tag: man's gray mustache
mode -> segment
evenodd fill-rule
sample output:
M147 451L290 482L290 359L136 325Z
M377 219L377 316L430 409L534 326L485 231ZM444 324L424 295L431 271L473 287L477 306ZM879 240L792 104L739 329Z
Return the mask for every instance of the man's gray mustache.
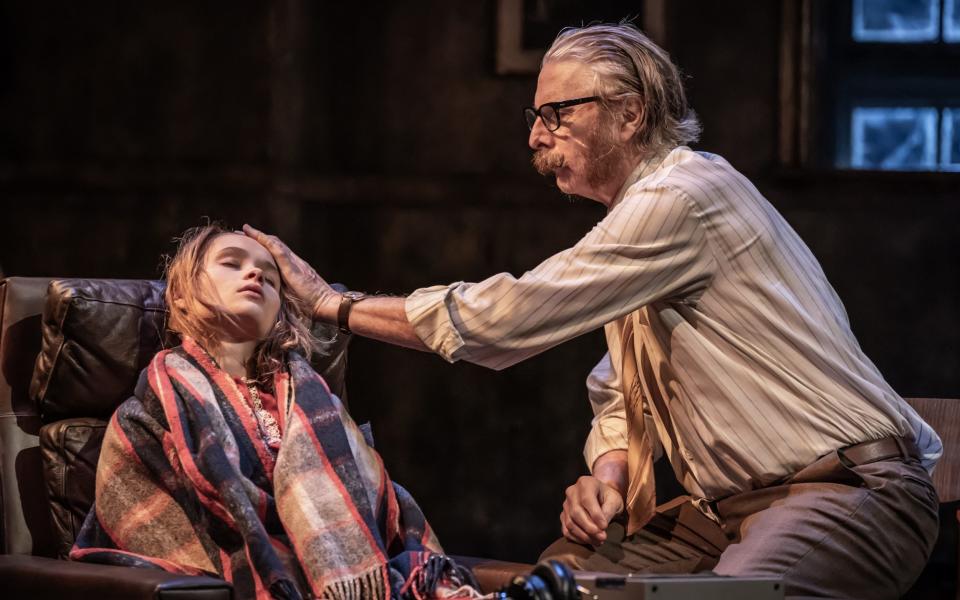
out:
M548 175L552 173L556 170L564 166L564 157L560 154L552 154L548 151L544 150L540 150L535 152L532 158L532 163L535 169L542 175Z

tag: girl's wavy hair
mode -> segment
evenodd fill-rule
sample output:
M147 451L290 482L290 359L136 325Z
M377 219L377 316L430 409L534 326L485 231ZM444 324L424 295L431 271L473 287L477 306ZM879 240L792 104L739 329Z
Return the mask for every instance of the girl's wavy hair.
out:
M643 109L643 121L632 142L643 153L654 153L698 141L701 129L699 120L688 104L680 73L666 52L654 43L633 24L623 22L618 24L591 24L581 28L571 27L562 30L544 56L542 66L550 62L575 61L587 64L595 73L595 95L601 96L601 104L616 116L613 105L631 98L638 99Z
M169 311L168 328L179 335L192 337L208 352L221 342L224 321L228 318L211 299L215 296L204 269L205 259L211 242L220 235L233 232L217 223L187 229L178 239L178 247L174 256L166 260L165 273L166 285L165 298ZM297 351L309 359L312 353L318 351L317 341L310 332L310 313L303 302L281 284L278 321L264 339L260 340L252 358L257 379L261 384L269 386L272 382L272 375L284 367L284 355L290 351ZM186 307L201 305L209 310L208 316L177 306L174 299L183 299Z

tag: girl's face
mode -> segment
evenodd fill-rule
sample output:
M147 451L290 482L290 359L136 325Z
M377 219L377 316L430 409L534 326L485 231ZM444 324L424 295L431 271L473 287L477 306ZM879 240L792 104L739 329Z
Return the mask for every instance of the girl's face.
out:
M263 340L275 325L280 309L280 276L274 260L268 251L256 241L241 234L225 233L219 235L210 242L204 257L203 272L206 276L209 290L216 296L209 299L227 317L228 337L236 341Z

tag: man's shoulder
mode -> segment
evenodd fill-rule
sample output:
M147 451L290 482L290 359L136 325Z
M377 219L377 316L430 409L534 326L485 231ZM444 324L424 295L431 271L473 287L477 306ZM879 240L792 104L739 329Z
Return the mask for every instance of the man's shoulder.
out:
M722 157L708 152L696 151L684 146L676 148L670 152L650 175L636 182L629 191L627 195L644 195L652 191L657 191L659 195L667 194L683 196L697 204L711 201L728 194L734 189L740 189L746 179Z
M665 159L659 173L663 184L674 186L683 190L698 189L706 185L724 184L728 179L741 175L720 155L702 151L695 151L685 147L680 147L671 152Z

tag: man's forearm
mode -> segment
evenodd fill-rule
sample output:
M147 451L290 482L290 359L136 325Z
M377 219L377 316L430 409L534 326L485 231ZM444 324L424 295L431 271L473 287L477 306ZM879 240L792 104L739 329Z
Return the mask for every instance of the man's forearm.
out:
M629 478L627 454L627 450L613 450L605 453L596 459L591 469L594 477L620 492L622 497L626 496Z
M397 297L369 297L353 304L350 311L348 326L353 333L366 337L404 347L427 352L432 351L420 339L407 318L405 308L405 299ZM319 307L316 316L326 322L336 324L340 296L336 295Z

